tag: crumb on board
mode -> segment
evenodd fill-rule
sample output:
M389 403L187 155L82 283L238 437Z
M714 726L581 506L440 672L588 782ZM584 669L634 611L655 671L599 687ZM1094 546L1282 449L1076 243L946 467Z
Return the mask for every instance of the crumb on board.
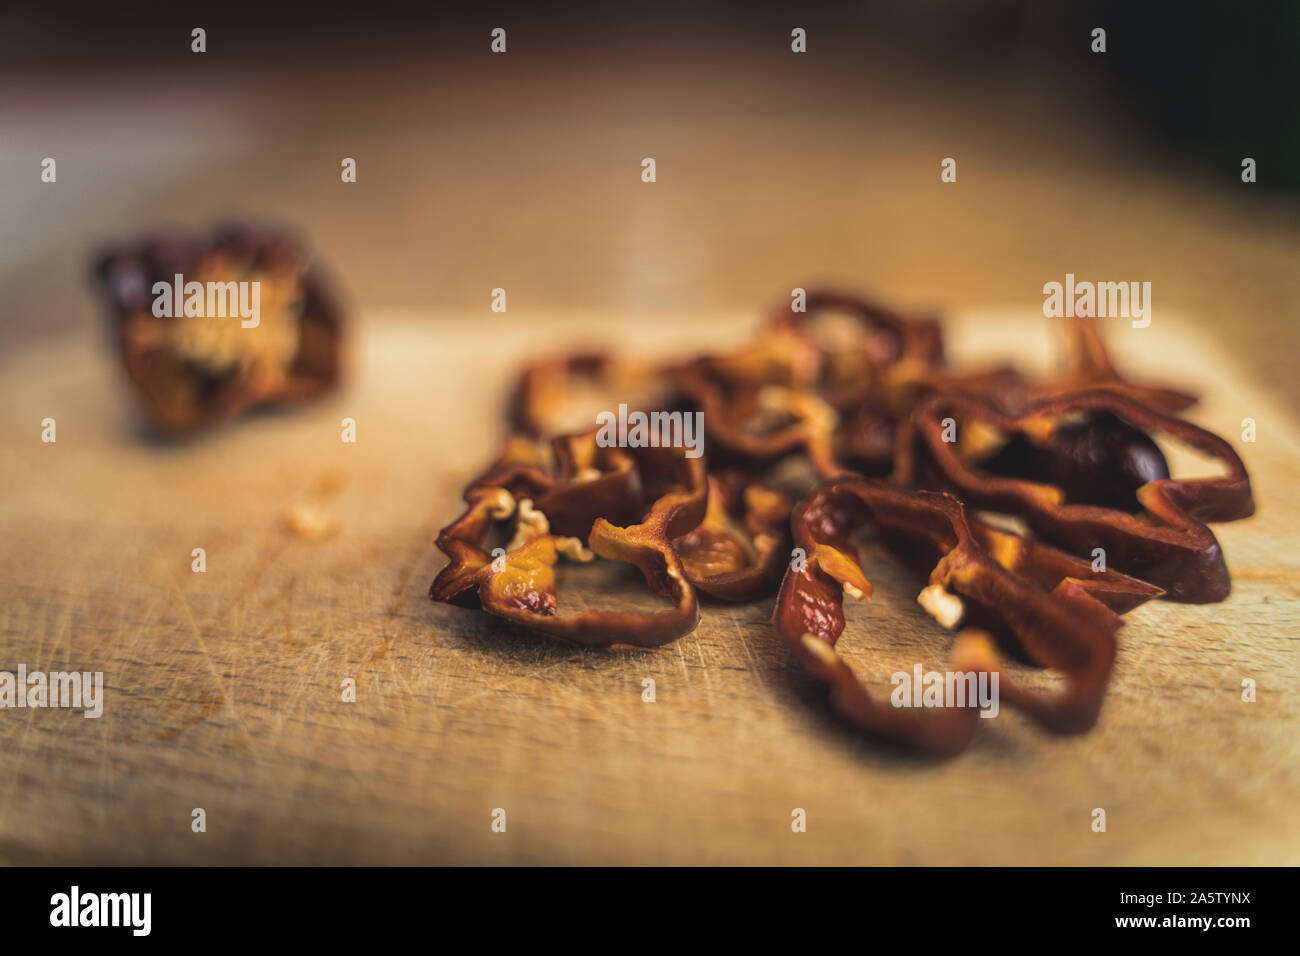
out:
M340 529L339 523L313 504L299 503L288 508L284 515L285 523L289 530L302 539L314 541L322 540L336 535Z

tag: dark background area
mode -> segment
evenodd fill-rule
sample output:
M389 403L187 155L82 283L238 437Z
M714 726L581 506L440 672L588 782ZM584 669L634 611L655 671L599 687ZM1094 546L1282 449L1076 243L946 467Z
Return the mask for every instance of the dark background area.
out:
M288 5L242 2L213 4L40 2L11 3L0 16L0 65L11 94L21 96L23 82L38 82L45 71L106 72L165 66L191 54L182 40L195 25L209 30L209 66L232 60L379 69L399 61L434 62L480 48L491 25L507 26L514 57L576 58L635 56L649 69L683 56L733 55L744 50L760 57L796 24L808 30L820 66L836 70L846 83L928 87L949 82L956 96L982 86L1016 84L1081 122L1100 123L1105 135L1129 137L1133 149L1152 152L1182 166L1198 166L1215 178L1249 154L1259 162L1261 189L1300 189L1300 4L1288 2L1036 2L1032 0L931 0L849 3L585 3L549 4L365 2ZM1092 55L1087 37L1095 26L1107 28L1107 53Z

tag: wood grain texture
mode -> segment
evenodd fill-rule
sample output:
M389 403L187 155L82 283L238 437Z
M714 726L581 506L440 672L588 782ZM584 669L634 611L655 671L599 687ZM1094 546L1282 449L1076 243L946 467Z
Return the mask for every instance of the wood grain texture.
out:
M0 862L471 862L1300 863L1297 799L1298 442L1297 201L1239 183L1235 156L1215 183L1134 154L1139 142L1040 97L1038 82L946 83L889 68L889 52L825 29L806 61L762 40L759 56L738 56L727 40L694 57L668 45L610 52L584 38L495 59L469 52L363 65L324 60L234 65L216 54L168 71L143 63L110 74L81 63L17 81L23 94L0 98L0 305L0 667L103 669L110 694L101 720L58 711L0 711ZM1082 278L1152 280L1157 318L1143 333L1114 329L1121 360L1207 392L1195 419L1234 437L1244 416L1259 421L1259 443L1240 447L1255 477L1260 516L1217 528L1235 578L1233 598L1208 609L1155 604L1132 614L1100 725L1083 738L1053 739L1005 713L956 761L931 765L866 745L831 721L820 688L792 669L767 622L772 604L707 608L699 631L657 652L578 652L423 597L441 562L432 538L499 437L499 412L513 364L531 351L585 339L639 349L731 344L750 333L759 309L794 285L830 280L906 305L967 309L948 328L952 356L1047 354L1039 290L1070 270ZM170 221L199 225L234 210L284 220L302 230L363 312L353 384L339 399L296 415L262 415L189 447L150 445L134 432L85 287L86 259L99 242ZM880 687L896 667L941 662L948 642L913 606L916 583L877 562L877 600L853 610L843 650ZM285 532L284 511L303 501L341 523L337 537L310 543ZM36 180L34 158L59 156L58 187ZM509 288L509 318L486 311L490 288ZM938 160L959 156L959 184L939 184ZM359 183L340 186L340 157L358 157ZM613 598L590 586L564 594L579 605ZM343 415L359 420L359 444L338 442ZM1240 703L1241 676L1259 680L1259 702ZM39 443L42 417L58 419L58 444ZM639 161L656 156L659 182L642 186ZM1107 835L1088 829L1094 806L1110 811ZM509 810L507 834L489 832L492 807ZM809 811L808 833L789 832L794 806ZM207 548L208 572L190 573L190 550ZM191 808L208 810L208 833L190 832ZM358 702L340 702L339 682L356 678ZM657 680L658 702L641 703L642 678Z
M708 605L697 632L658 651L584 651L553 644L478 613L430 603L424 591L443 560L431 544L438 527L458 511L460 487L495 448L509 376L525 356L572 341L603 341L646 354L665 340L677 350L739 342L756 324L754 316L545 316L522 309L491 315L367 314L357 331L353 379L342 395L304 413L260 415L193 445L162 446L140 438L97 335L29 343L7 357L0 393L0 668L103 670L108 694L102 719L56 710L0 710L0 861L12 863L1299 863L1296 624L1300 617L1299 431L1290 409L1259 388L1248 369L1180 314L1158 310L1150 330L1111 329L1123 364L1205 393L1192 418L1234 439L1255 478L1259 515L1216 528L1234 575L1234 594L1221 606L1155 604L1130 614L1101 721L1090 735L1049 737L1012 712L987 722L968 753L945 763L923 761L865 743L831 719L820 687L792 668L769 623L772 601L739 607ZM878 689L895 669L941 665L949 640L912 603L919 584L886 561L871 564L877 600L851 610L844 653ZM947 327L954 359L1010 354L1031 365L1050 355L1050 328L1043 318L990 311L955 316ZM336 537L310 542L286 531L284 514L305 502L341 524ZM580 584L561 596L574 607L618 600L621 590ZM1245 416L1258 420L1258 443L1236 442ZM358 444L339 441L341 417L358 420ZM57 418L58 443L40 443L39 421ZM1108 810L1108 833L1090 831L1091 808ZM1242 677L1258 680L1258 703L1240 701ZM808 811L808 833L790 833L793 807ZM191 548L207 549L207 573L190 572ZM207 810L207 833L190 832L193 807ZM490 812L507 809L507 833L490 832ZM341 702L340 681L357 680L357 702ZM642 702L641 681L656 680L657 702Z

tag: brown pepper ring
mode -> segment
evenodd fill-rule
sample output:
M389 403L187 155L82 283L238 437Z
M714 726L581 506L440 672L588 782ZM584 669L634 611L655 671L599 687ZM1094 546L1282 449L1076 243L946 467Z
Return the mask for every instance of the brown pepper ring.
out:
M699 525L673 542L690 582L699 590L710 597L733 602L753 601L770 595L780 579L788 551L788 524L792 504L786 496L755 481L750 481L734 474L709 476L709 499L705 517Z
M907 316L867 299L830 290L815 290L806 295L804 312L795 312L787 305L773 311L768 324L772 330L791 331L812 339L811 324L818 314L827 311L841 311L852 317L862 336L858 349L851 354L857 371L851 382L829 381L823 383L825 397L834 408L842 410L852 407L871 397L880 384L877 380L885 372L894 378L905 370L908 375L921 374L923 370L932 370L943 365L943 347L939 324L935 319ZM835 378L834 355L823 351L823 374Z
M476 602L489 613L566 642L589 647L661 645L693 631L699 620L698 598L671 540L692 531L704 518L708 493L702 461L673 455L671 450L651 449L662 456L648 455L637 458L635 480L623 480L624 470L611 473L623 483L619 508L632 507L631 495L642 487L663 490L638 522L621 528L598 515L603 498L589 494L601 477L553 480L537 465L497 467L466 493L467 510L438 535L437 545L451 560L432 583L428 595L435 600L463 604ZM593 610L566 617L560 617L554 567L561 555L590 561L592 554L637 566L651 590L673 599L673 607L664 611L633 613ZM537 500L572 506L564 514L571 531L597 510L582 537L552 533L550 517L530 499L516 499L507 486L545 491ZM482 544L495 523L514 519L514 539L494 556ZM585 448L593 435L558 440ZM665 484L672 470L678 472L675 487Z
M1192 603L1221 602L1230 591L1230 580L1220 546L1205 522L1238 520L1255 511L1248 474L1239 456L1223 438L1183 420L1161 414L1113 393L1100 391L1076 393L1035 403L1019 415L1007 415L970 396L947 392L923 402L899 437L896 478L900 483L950 489L972 507L1022 515L1036 534L1074 554L1089 554L1097 546L1105 550L1107 562L1122 571L1163 588L1171 600ZM944 419L952 419L959 429L975 424L1007 434L1031 436L1041 444L1050 443L1062 422L1073 416L1105 412L1148 434L1163 433L1224 464L1227 473L1218 477L1190 479L1159 478L1135 490L1142 512L1134 515L1114 508L1067 502L1061 488L1032 481L989 475L960 456L957 443L944 440Z
M942 554L919 601L948 627L956 627L970 603L997 618L1035 663L1064 672L1064 689L1053 695L1030 690L1001 670L991 636L975 628L962 631L954 645L953 670L1000 675L1000 701L1021 710L1045 728L1060 733L1082 732L1093 725L1099 712L1116 650L1115 633L1121 618L1090 593L1094 583L1066 575L1052 583L1052 569L1043 564L1033 576L1012 573L982 548L969 527L962 504L949 495L905 490L868 479L841 479L825 484L795 510L792 523L796 545L806 551L806 564L786 571L773 622L799 661L831 686L834 705L855 724L872 735L949 755L964 748L971 738L979 711L973 706L916 711L875 702L834 648L844 629L843 596L867 597L872 589L862 572L850 535L859 525L872 520L885 530L927 542ZM1100 575L1102 588L1115 584L1114 576Z

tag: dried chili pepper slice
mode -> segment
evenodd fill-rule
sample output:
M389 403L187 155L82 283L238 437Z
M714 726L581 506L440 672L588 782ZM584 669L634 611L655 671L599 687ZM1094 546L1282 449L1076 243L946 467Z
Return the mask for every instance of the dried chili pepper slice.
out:
M595 410L609 409L612 397L632 405L661 405L671 397L671 389L660 364L620 358L601 351L585 351L562 357L530 363L521 373L511 398L510 417L515 428L524 434L548 438L557 435L581 432L593 426Z
M899 438L897 479L904 484L952 490L970 506L1020 516L1038 536L1075 554L1089 554L1099 547L1112 567L1163 588L1171 600L1200 604L1223 600L1230 591L1230 580L1219 544L1205 522L1238 520L1254 511L1249 478L1241 459L1224 439L1189 422L1154 411L1112 392L1083 392L1038 402L1016 415L1007 415L972 397L951 393L935 396L917 407L907 432ZM1226 473L1219 477L1178 480L1170 477L1161 454L1149 436L1163 434L1223 463ZM945 432L955 430L957 441L945 441Z
M736 602L751 601L771 594L779 581L788 555L788 523L792 504L785 495L735 472L709 476L709 498L705 517L697 527L673 542L690 581L702 592L716 598Z
M793 331L815 343L823 357L818 390L835 409L846 409L870 400L879 401L886 374L891 378L917 375L943 365L942 338L937 320L927 317L909 316L866 299L829 290L816 290L807 294L803 312L794 312L788 305L772 312L770 323L772 329ZM828 313L840 313L850 318L850 329L832 327L825 335L818 335L817 322Z
M1102 390L1110 391L1162 412L1175 413L1195 405L1199 399L1193 394L1160 386L1137 383L1120 374L1115 368L1093 320L1087 317L1071 317L1066 328L1068 365L1064 373L1055 381L1040 384L1034 391L1034 398L1041 399L1082 391Z
M550 475L526 440L511 442L501 460L466 493L467 511L438 534L437 545L451 560L430 586L430 598L444 602L478 604L487 612L564 641L590 647L618 645L655 646L688 634L700 620L697 594L671 541L691 532L704 518L708 495L702 460L683 457L676 449L641 449L629 456L619 449L598 449L593 434L558 439L555 444L560 475ZM672 609L642 613L592 610L568 617L560 617L554 567L561 555L588 561L595 555L637 566L651 590L674 600ZM483 544L494 523L514 520L514 537L494 555ZM620 527L599 514L605 511L644 511L636 522ZM585 473L581 464L589 451L594 463L600 452L609 451L608 472ZM578 536L558 534L552 525L562 522L572 531L587 526ZM514 497L525 490L538 494L537 500ZM651 500L648 510L637 508L642 495ZM599 482L610 481L601 492Z
M795 509L792 521L795 542L807 555L802 567L791 565L780 588L774 623L799 662L831 687L834 706L869 734L946 754L964 749L974 733L978 712L973 706L917 711L893 707L874 700L834 648L845 628L844 594L860 599L871 596L872 587L862 571L851 533L870 521L892 536L914 542L913 556L928 550L939 556L918 601L950 630L965 620L978 619L978 626L962 629L953 648L954 670L1000 674L1000 701L1020 709L1049 730L1071 734L1091 728L1100 709L1116 648L1114 634L1121 620L1105 601L1131 607L1155 591L1110 572L1097 574L1088 565L988 529L974 533L959 501L946 494L900 489L875 480L847 478L827 483ZM1000 668L991 631L1012 635L1032 662L1064 672L1064 689L1053 695L1030 690Z
M830 291L809 292L806 312L794 313L786 306L773 313L771 327L796 332L815 344L821 358L819 377L812 390L842 414L834 439L836 459L856 471L875 476L886 476L892 468L893 435L919 401L932 394L953 391L974 395L1005 412L1019 411L1034 401L1084 390L1108 390L1165 412L1175 412L1195 404L1196 396L1176 390L1136 382L1118 373L1092 320L1072 317L1066 329L1067 369L1057 377L1037 382L1008 365L976 370L955 370L947 367L936 320L907 315L858 297ZM817 336L815 322L828 311L847 314L856 326L857 333ZM834 473L823 469L823 477Z
M745 392L734 392L730 402L719 391L691 377L691 373L683 373L678 380L683 390L699 405L711 447L710 459L724 466L755 471L791 455L803 454L819 477L830 477L847 472L835 459L835 436L838 416L830 406L810 390L776 385L764 385Z
M833 438L837 415L811 388L820 373L821 353L806 336L789 329L772 329L763 333L753 345L730 353L704 356L664 371L666 377L687 406L700 410L712 450L710 457L714 465L755 471L790 454L803 453L823 477L843 471L834 461Z
M245 225L218 228L206 239L171 234L127 244L101 255L96 268L97 284L109 308L109 320L129 379L149 419L163 434L182 435L225 421L255 407L304 403L325 394L338 383L342 366L343 315L323 276L288 232ZM201 283L202 308L190 309L199 304L185 289L192 282ZM234 310L234 294L248 313ZM155 310L155 299L170 307ZM179 275L180 294L172 294Z
M1149 583L1121 573L1111 568L1095 569L1092 562L1079 559L1035 539L1002 530L967 514L967 523L975 540L983 550L1010 572L1035 582L1047 590L1053 590L1063 581L1069 580L1072 586L1084 591L1117 614L1124 614L1149 600L1164 596L1164 590Z
M830 443L834 464L827 464L824 456L817 461L819 475L826 478L851 471L881 478L892 471L894 439L898 428L920 399L937 391L955 389L987 397L1003 407L1023 404L1032 386L1022 374L1007 366L970 371L954 371L946 366L938 321L927 316L908 315L863 298L832 291L809 292L804 312L794 313L786 306L773 312L770 328L795 333L813 343L820 358L818 377L808 388L839 413ZM830 313L848 317L848 328L841 324L823 333L816 327Z
M596 518L603 517L619 523L634 523L644 512L655 488L646 489L638 462L629 451L615 447L600 447L595 432L574 435L559 436L548 442L517 433L508 440L504 450L483 476L471 484L471 488L487 485L505 488L518 499L529 498L543 511L558 534L586 539ZM645 455L642 466L652 460Z

